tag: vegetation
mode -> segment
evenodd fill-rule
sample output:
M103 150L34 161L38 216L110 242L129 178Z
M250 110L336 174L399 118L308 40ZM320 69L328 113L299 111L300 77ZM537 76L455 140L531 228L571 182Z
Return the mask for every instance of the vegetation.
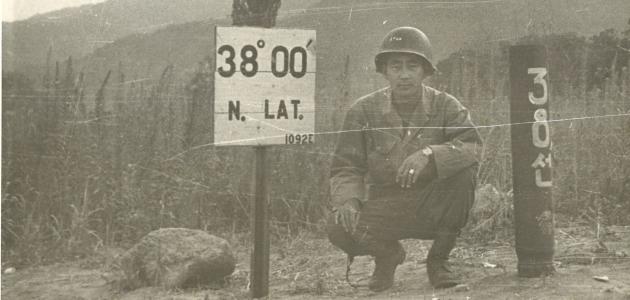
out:
M178 81L172 65L165 66L159 78L130 78L134 68L122 64L115 70L103 74L95 93L87 92L86 75L76 70L72 59L55 63L49 58L40 83L16 73L3 73L2 150L2 255L15 265L46 263L60 259L87 255L103 247L126 247L150 231L162 227L182 227L199 228L222 235L248 231L250 212L249 203L252 180L253 150L245 147L213 147L211 138L212 61L208 58L200 62L194 74L185 82ZM605 31L589 39L570 34L528 37L518 42L541 42L548 45L552 87L551 109L553 122L554 162L554 198L560 219L594 226L630 223L630 118L619 114L630 113L630 76L628 70L629 32ZM437 65L440 71L430 84L456 95L471 110L476 124L484 126L481 131L486 144L479 173L480 203L487 204L474 219L468 230L487 238L498 229L509 230L511 194L507 66L507 43L496 43L457 52ZM352 99L348 98L351 80L347 56L344 71L324 82L318 95L336 100L319 107L317 144L313 146L276 146L269 153L272 223L272 233L281 236L295 235L304 230L321 231L328 204L328 167L335 138L334 131L340 127L344 108ZM374 88L370 86L353 87L364 90Z

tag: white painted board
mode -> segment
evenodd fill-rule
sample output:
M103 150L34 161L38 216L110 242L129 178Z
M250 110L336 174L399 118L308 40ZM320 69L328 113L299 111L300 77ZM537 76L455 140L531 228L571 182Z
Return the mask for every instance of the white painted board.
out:
M215 75L214 120L214 142L216 146L246 145L310 144L314 142L316 53L315 46L316 35L315 30L289 29L271 29L251 27L216 27L215 56L216 60Z

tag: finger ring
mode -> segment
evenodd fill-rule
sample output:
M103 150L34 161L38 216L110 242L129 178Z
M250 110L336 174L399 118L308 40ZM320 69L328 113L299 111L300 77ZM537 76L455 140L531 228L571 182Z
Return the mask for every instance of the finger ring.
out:
M410 174L414 174L415 170L414 172L414 169L410 169L408 173Z

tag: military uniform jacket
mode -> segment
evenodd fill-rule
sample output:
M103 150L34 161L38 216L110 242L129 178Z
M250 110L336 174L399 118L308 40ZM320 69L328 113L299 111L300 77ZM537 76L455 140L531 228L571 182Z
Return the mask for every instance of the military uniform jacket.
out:
M352 199L357 199L362 202L367 201L366 187L392 187L396 185L395 179L399 167L408 156L427 147L432 148L436 174L430 180L444 180L461 171L478 163L476 152L480 149L481 140L477 131L470 118L469 112L453 96L423 85L422 105L417 105L406 128L392 104L390 88L384 88L358 99L347 112L342 130L339 135L331 167L331 176L330 180L332 204L337 207ZM427 182L419 182L420 187Z

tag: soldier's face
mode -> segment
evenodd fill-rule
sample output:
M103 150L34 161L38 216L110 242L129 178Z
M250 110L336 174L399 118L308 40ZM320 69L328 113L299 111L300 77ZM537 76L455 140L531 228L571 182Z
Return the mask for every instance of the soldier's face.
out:
M389 82L393 93L395 97L406 97L419 95L421 88L421 84L425 77L425 74L421 58L413 54L405 53L392 53L387 56L384 76Z

